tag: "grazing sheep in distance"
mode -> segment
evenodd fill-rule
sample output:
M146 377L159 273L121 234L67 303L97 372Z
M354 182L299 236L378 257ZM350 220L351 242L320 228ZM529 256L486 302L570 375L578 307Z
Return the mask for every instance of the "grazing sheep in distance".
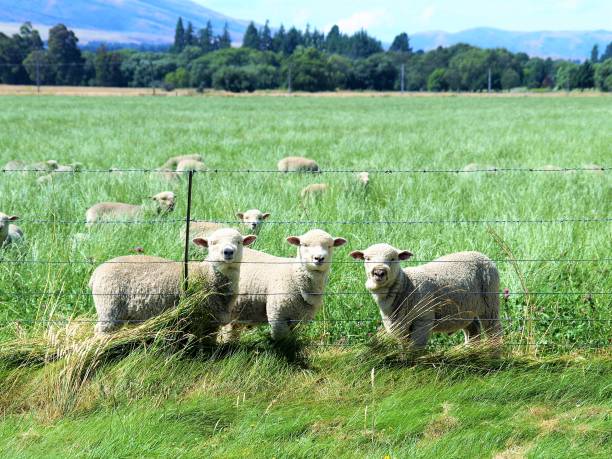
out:
M176 171L180 177L180 173L191 171L203 171L208 170L203 162L191 159L183 159L177 164Z
M364 187L367 187L369 184L370 179L369 174L369 172L364 172L359 172L357 175L357 179L360 184Z
M492 165L482 165L475 163L471 163L467 165L461 170L464 172L471 172L476 171L485 170L490 173L492 173L496 172L496 167Z
M329 189L329 185L325 183L314 183L316 184L311 184L302 189L300 193L301 199L305 199L309 197L314 197L322 194Z
M495 264L480 252L461 252L447 255L427 264L402 269L398 263L413 256L409 251L399 250L387 244L376 244L363 251L355 251L350 254L352 258L364 261L367 280L366 285L379 307L386 331L402 341L412 344L416 350L425 347L432 331L448 333L463 330L466 342L479 339L483 327L489 338L497 341L501 338L502 328L499 319L499 275Z
M5 164L5 165L2 170L5 171L12 171L25 170L27 167L26 163L20 160L12 160Z
M264 213L257 209L251 209L244 212L239 212L235 214L240 220L241 226L251 233L258 233L263 223L272 214L268 213ZM224 226L222 224L213 222L192 222L190 225L190 235L203 237ZM181 240L185 237L184 227L181 231Z
M163 170L175 171L177 167L180 162L184 160L191 160L201 162L203 162L203 157L199 154L192 154L188 155L182 155L171 157L158 169Z
M114 202L103 202L95 205L88 209L86 213L86 220L88 227L98 221L113 218L134 218L150 210L150 206L146 205L137 205ZM175 194L169 191L165 191L150 197L155 203L157 213L165 213L173 211L175 206Z
M84 166L80 163L76 162L68 165L60 165L54 170L53 170L48 174L42 176L37 179L37 183L40 185L50 184L53 180L54 175L57 176L63 176L71 172L78 172L82 170Z
M298 156L289 156L291 157L286 157L280 160L277 165L278 170L284 172L293 172L297 171L302 172L319 172L320 170L319 166L315 160L310 159Z
M239 286L239 295L232 313L232 322L223 328L221 338L225 341L236 338L240 327L270 323L272 339L280 340L290 337L292 329L302 321L311 321L322 306L324 291L328 281L334 248L346 244L346 239L331 236L323 230L313 229L301 236L291 236L286 239L288 243L297 247L297 256L293 258L278 257L259 251L248 249L244 250Z
M141 255L130 255L113 259L99 266L93 273L89 282L98 316L98 321L94 331L99 334L109 333L121 327L122 323L143 321L158 315L164 311L177 306L182 293L183 267L182 262L174 262L163 258ZM193 325L206 328L212 332L230 321L230 313L235 301L242 257L243 247L252 243L257 237L253 235L243 236L235 229L225 228L216 231L207 238L194 238L194 244L208 248L209 252L204 262L189 262L189 283L199 291L212 293L202 299L202 304L198 304L196 317L204 318L213 327L205 327L206 323Z
M10 216L4 213L0 212L0 247L16 242L23 237L23 233L21 229L17 226L11 223L17 221L19 217L12 215Z

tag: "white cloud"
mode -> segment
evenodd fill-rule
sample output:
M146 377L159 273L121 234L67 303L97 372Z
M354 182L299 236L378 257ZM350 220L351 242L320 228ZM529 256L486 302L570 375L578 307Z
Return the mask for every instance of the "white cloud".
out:
M425 23L429 23L432 18L436 13L436 9L434 5L427 5L421 12L419 16L421 22Z
M353 33L362 29L367 29L377 25L380 25L385 19L386 14L384 10L368 10L357 12L346 18L338 20L336 23L342 32L347 33ZM332 23L324 28L327 30L331 29Z

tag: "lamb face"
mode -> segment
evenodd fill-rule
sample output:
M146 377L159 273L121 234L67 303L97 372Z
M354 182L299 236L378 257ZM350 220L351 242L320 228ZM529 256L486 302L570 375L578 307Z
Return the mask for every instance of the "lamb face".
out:
M400 261L406 260L413 255L408 251L399 250L388 244L374 244L364 251L355 251L350 254L354 259L363 260L366 273L366 288L371 291L375 291L387 288L395 282L401 269L400 265Z
M159 212L163 213L172 212L175 206L175 194L169 191L165 191L157 194L151 197L157 203Z
M263 223L270 215L270 213L264 213L257 209L251 209L244 212L240 212L236 214L236 215L247 228L254 232L258 231Z
M229 228L223 228L215 231L209 237L196 238L192 241L199 246L208 248L208 255L206 260L212 264L216 270L225 274L233 269L239 269L242 260L243 246L247 246L251 244L256 240L257 236L252 235L242 236L237 230Z
M5 240L8 236L10 223L18 220L20 218L16 216L10 216L0 212L0 243Z
M291 236L286 239L289 243L298 247L297 258L308 271L313 271L324 272L329 271L334 247L338 247L344 245L347 241L340 237L335 238L324 231L315 229L309 231L301 236Z

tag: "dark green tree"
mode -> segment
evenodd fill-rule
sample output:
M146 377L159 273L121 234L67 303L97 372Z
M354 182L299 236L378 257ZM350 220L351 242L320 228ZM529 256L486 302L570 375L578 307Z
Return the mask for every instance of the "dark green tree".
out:
M200 30L199 35L198 44L204 53L207 53L213 51L215 47L215 43L214 34L211 21L208 19L206 26Z
M286 34L284 26L281 24L278 30L275 34L272 40L272 50L275 52L282 52L284 48L284 44L286 39Z
M271 31L269 27L269 22L267 19L264 26L261 31L260 38L260 49L263 51L271 51L273 48L273 40Z
M287 55L291 55L295 51L297 47L303 45L303 37L301 32L294 27L291 27L287 33L286 41L284 41L283 48L282 52Z
M595 83L597 88L602 91L612 91L612 58L611 58L604 61L597 66L595 73Z
M592 49L591 52L591 57L590 59L592 63L596 63L599 62L599 49L597 44L595 44Z
M186 45L186 40L185 31L183 23L182 17L179 17L175 30L175 34L174 43L172 50L177 53L182 51Z
M579 89L586 89L594 87L594 71L593 64L587 60L579 66L576 76L575 87Z
M605 51L603 53L600 57L600 61L603 62L608 59L612 58L612 42L610 42L606 47Z
M296 90L307 91L323 91L333 89L333 84L328 63L323 53L313 48L298 47L288 61L284 70L285 78L290 71L291 73L292 88Z
M82 83L84 60L80 50L77 45L78 39L73 31L69 30L64 24L58 24L49 30L48 49L49 55L56 68L55 77L55 83L59 85L78 85Z
M195 31L192 23L189 20L187 28L184 35L185 46L192 46L197 45L197 39L195 35Z
M518 72L512 68L506 68L503 72L501 76L501 88L507 90L520 86L521 82L520 76Z
M224 25L223 32L218 38L216 47L221 50L222 49L232 48L231 47L231 36L230 36L228 23L226 22Z
M251 22L248 26L243 37L242 47L247 48L256 49L256 50L260 49L261 42L260 38L259 33L253 22Z
M106 47L103 45L98 48L94 59L95 79L95 84L98 86L119 87L127 85L121 70L123 60L122 55L118 52L109 52Z
M319 31L315 28L313 32L311 37L312 45L314 48L321 51L324 50L325 44L325 34Z
M43 85L54 84L54 74L55 70L48 51L42 49L31 51L30 53L26 58L23 63L30 80L34 83L38 81Z
M325 39L325 49L328 53L333 54L344 54L345 50L344 42L344 38L340 31L339 27L335 24L330 30Z
M349 40L348 55L355 59L368 57L369 56L383 51L381 43L377 40L369 36L365 30L361 30L352 35Z
M409 45L409 38L407 33L403 32L396 36L393 41L388 51L396 52L405 53L411 53L412 51Z

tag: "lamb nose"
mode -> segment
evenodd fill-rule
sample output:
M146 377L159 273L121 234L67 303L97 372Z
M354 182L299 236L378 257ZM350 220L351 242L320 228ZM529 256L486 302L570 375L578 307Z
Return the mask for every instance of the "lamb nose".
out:
M225 248L223 252L223 253L225 257L229 257L233 256L234 252L234 250L230 248Z
M323 262L325 258L324 256L316 256L315 255L314 260L318 262Z

